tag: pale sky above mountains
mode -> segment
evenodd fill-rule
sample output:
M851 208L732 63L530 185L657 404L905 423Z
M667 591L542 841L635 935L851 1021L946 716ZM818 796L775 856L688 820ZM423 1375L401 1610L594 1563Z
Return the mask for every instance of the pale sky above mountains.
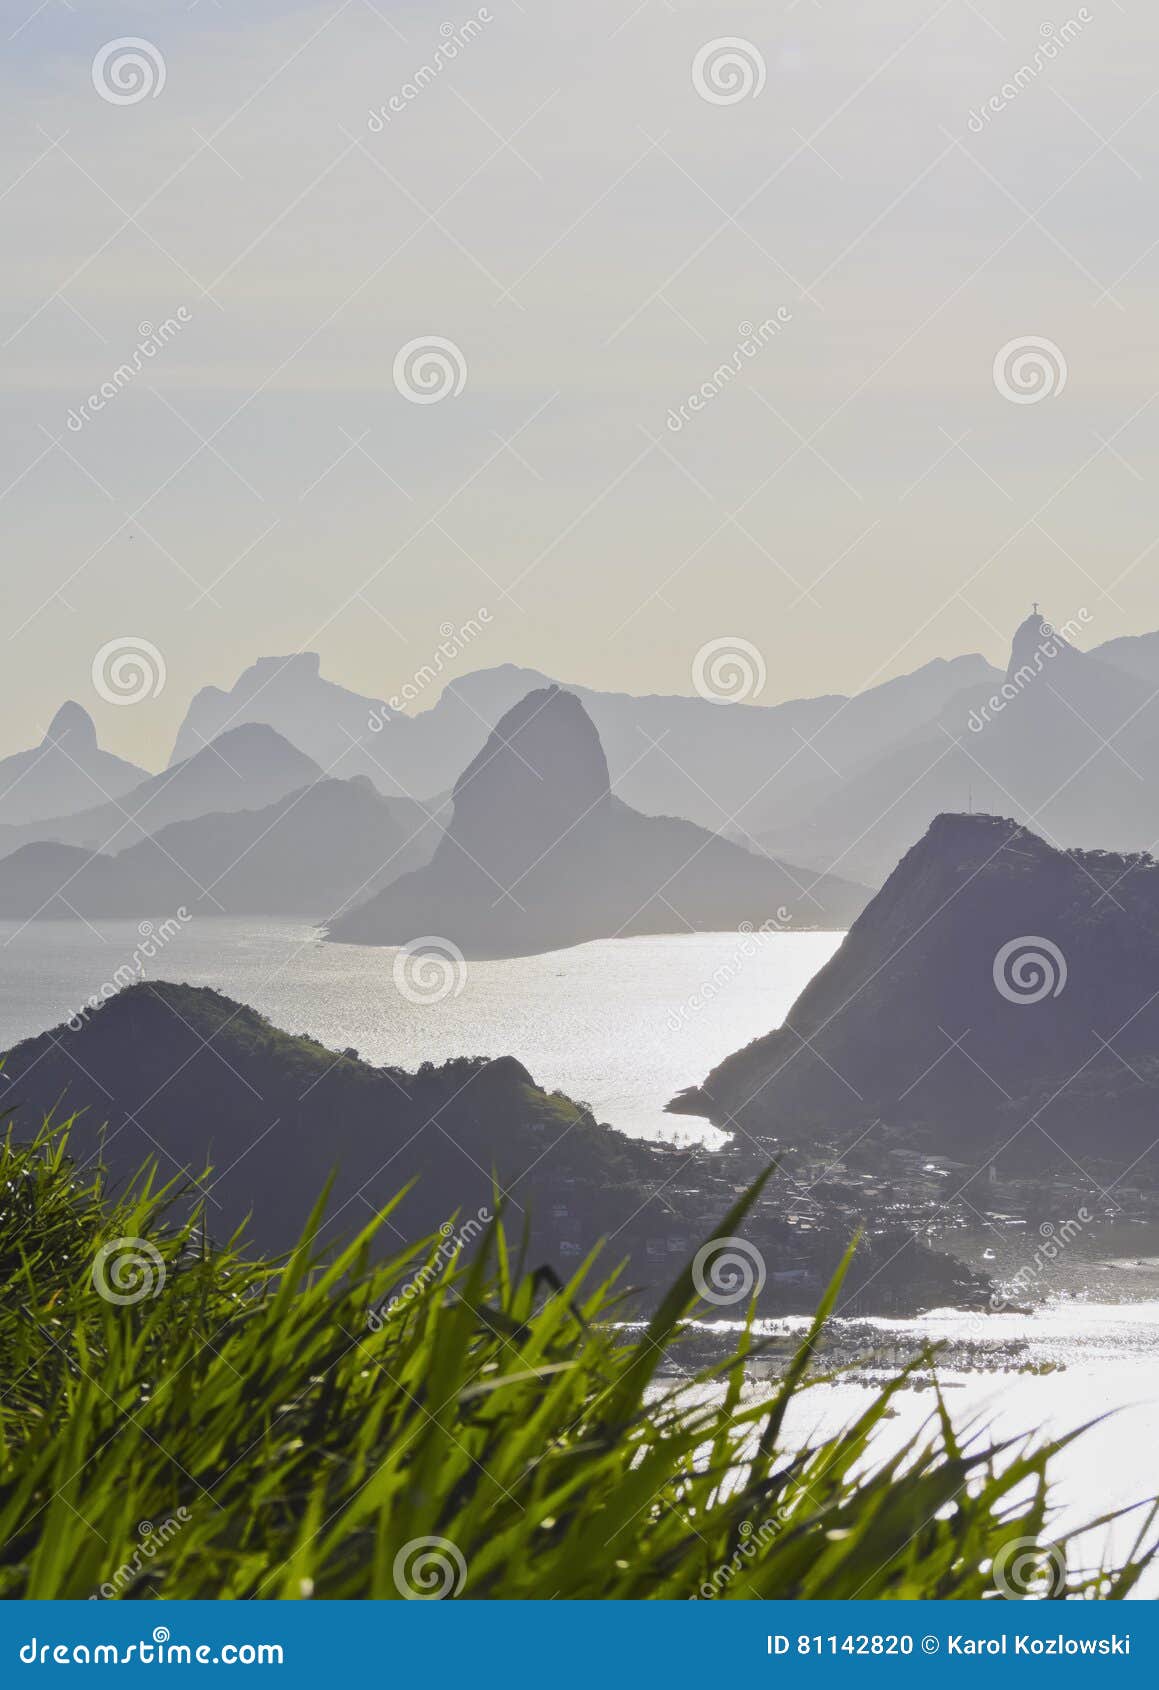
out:
M66 695L86 705L110 749L154 767L164 760L193 690L230 683L259 654L316 648L330 678L387 697L430 661L444 625L491 613L460 668L514 661L594 687L689 693L696 651L718 635L751 640L768 668L762 701L868 686L937 656L975 649L1004 664L1010 632L1036 597L1059 624L1088 609L1087 643L1159 627L1155 286L1159 15L1140 0L1055 10L1021 0L875 0L874 5L637 0L491 0L483 27L412 100L401 91L478 7L432 8L371 0L7 0L0 32L0 234L7 260L0 307L0 493L5 591L3 753L36 741ZM165 657L164 691L130 709L103 702L90 679L97 649L124 635L148 639ZM467 368L463 391L431 404L408 403L392 376L400 347L433 336L454 342ZM157 96L116 105L95 90L92 61L105 44L132 35L152 43L166 67ZM700 97L690 71L699 49L723 36L752 44L764 69L760 94L723 105ZM1049 340L1065 360L1066 380L1038 403L1011 403L994 381L995 354L1027 336ZM100 412L67 420L180 307L189 319ZM713 376L780 307L790 318L727 382ZM668 420L703 384L717 389L675 429ZM397 94L402 105L376 133L367 116ZM1043 58L1044 21L1069 35ZM970 122L1006 86L1006 106Z

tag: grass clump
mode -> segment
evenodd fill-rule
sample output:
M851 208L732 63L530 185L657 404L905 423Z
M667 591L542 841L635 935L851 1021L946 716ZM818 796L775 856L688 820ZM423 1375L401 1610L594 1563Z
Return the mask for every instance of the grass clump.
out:
M875 1465L872 1438L906 1376L891 1381L843 1434L799 1449L785 1435L785 1412L809 1373L815 1341L836 1297L835 1285L771 1400L752 1402L742 1380L754 1344L748 1329L728 1362L674 1383L660 1363L697 1299L689 1266L642 1335L626 1336L616 1279L597 1279L588 1260L565 1286L530 1271L498 1219L466 1260L440 1234L382 1252L392 1231L389 1211L336 1255L319 1256L311 1227L288 1259L251 1261L239 1240L208 1245L202 1214L177 1220L177 1192L145 1167L129 1189L114 1195L101 1168L70 1163L67 1128L47 1126L34 1143L0 1146L0 1597L333 1598L968 1598L996 1594L1015 1558L1023 1584L1047 1581L1052 1595L1127 1595L1151 1555L1146 1526L1124 1566L1082 1572L1049 1537L1048 1467L1059 1443L962 1449L942 1408L927 1432ZM721 1222L721 1235L735 1233L759 1185Z

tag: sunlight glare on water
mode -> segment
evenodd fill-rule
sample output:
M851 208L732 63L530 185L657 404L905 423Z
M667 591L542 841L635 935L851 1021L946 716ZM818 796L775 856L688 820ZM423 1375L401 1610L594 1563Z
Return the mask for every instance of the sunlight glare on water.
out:
M466 1055L515 1055L541 1085L590 1104L598 1118L635 1136L681 1143L720 1141L708 1123L663 1114L663 1106L679 1089L699 1083L723 1057L780 1024L801 989L839 946L841 933L699 934L603 940L535 957L469 962L462 990L434 1002L410 1003L393 984L394 949L323 943L312 926L293 922L194 918L147 965L148 977L208 985L256 1008L289 1033L309 1033L336 1050L354 1046L367 1061L406 1067ZM102 921L94 932L80 922L43 921L29 924L0 923L0 1048L59 1023L131 960L141 940L135 923Z

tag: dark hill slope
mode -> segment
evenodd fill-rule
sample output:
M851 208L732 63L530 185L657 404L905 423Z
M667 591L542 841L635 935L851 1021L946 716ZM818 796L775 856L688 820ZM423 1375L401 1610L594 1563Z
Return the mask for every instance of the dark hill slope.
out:
M731 1056L672 1108L767 1133L833 1139L874 1121L975 1166L1003 1145L1004 1159L1106 1161L1114 1173L1148 1151L1159 1133L1159 868L1146 856L1055 850L1011 821L987 816L941 815L903 859L832 958L799 997L782 1027Z
M259 1013L210 989L144 982L119 993L91 1014L15 1047L5 1060L3 1098L19 1126L33 1125L48 1109L85 1109L74 1134L74 1150L92 1153L103 1135L109 1166L125 1175L156 1154L162 1179L200 1175L208 1161L215 1167L208 1183L210 1226L220 1234L233 1229L252 1211L252 1233L264 1248L280 1249L295 1238L333 1169L338 1170L330 1214L339 1232L360 1230L372 1212L417 1176L421 1186L406 1199L399 1225L409 1233L441 1224L457 1206L490 1205L493 1167L514 1183L513 1200L548 1212L565 1181L597 1181L603 1191L627 1186L658 1164L653 1153L594 1123L590 1115L559 1094L548 1096L515 1059L466 1058L412 1072L370 1064L276 1029Z
M15 1047L4 1061L0 1093L19 1135L30 1134L47 1112L83 1111L74 1129L72 1152L83 1159L101 1151L113 1176L125 1179L155 1155L161 1180L189 1180L206 1194L209 1230L222 1237L246 1219L256 1244L274 1252L289 1247L334 1171L324 1237L350 1237L413 1180L391 1222L404 1237L429 1232L479 1234L481 1212L494 1209L493 1174L506 1198L512 1237L528 1226L532 1265L547 1261L567 1275L602 1237L610 1238L607 1266L629 1259L632 1282L651 1303L733 1202L738 1174L715 1154L695 1156L634 1141L595 1121L587 1107L539 1088L517 1059L468 1057L416 1071L379 1067L280 1031L253 1010L208 989L160 983L128 987L94 1012ZM769 1270L763 1305L767 1312L809 1308L848 1244L851 1225L843 1215L817 1220L803 1237L785 1216L786 1196L771 1183L745 1229ZM987 1283L911 1239L883 1228L864 1241L846 1289L850 1298L872 1286L872 1308L907 1309L986 1297Z

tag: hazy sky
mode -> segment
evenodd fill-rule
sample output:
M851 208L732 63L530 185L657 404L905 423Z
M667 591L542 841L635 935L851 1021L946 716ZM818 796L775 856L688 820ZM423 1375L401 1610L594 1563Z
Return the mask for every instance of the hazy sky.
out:
M861 686L965 649L1004 659L1007 632L1036 596L1059 623L1088 608L1091 641L1159 627L1156 307L1159 16L1145 0L1092 0L1088 8L1006 0L826 0L758 5L739 0L503 0L438 8L365 0L4 0L2 66L0 512L5 594L3 751L32 743L66 694L90 707L110 748L154 765L165 758L191 692L264 654L319 649L325 674L372 694L390 694L429 659L443 624L491 612L463 667L517 660L592 686L690 693L693 655L709 638L738 634L761 649L769 675L762 701ZM127 635L151 640L167 663L163 693L128 710L100 701L90 679L96 650ZM394 381L399 348L433 336L453 343L458 394L413 404ZM1017 404L995 382L995 354L1030 337L1048 341L1048 395ZM153 95L115 101L117 56L100 50L129 36L151 43ZM166 318L180 327L97 412L80 409ZM714 82L709 42L737 37L751 87ZM713 375L779 307L786 322L729 381ZM434 51L471 17L482 21L451 59Z

